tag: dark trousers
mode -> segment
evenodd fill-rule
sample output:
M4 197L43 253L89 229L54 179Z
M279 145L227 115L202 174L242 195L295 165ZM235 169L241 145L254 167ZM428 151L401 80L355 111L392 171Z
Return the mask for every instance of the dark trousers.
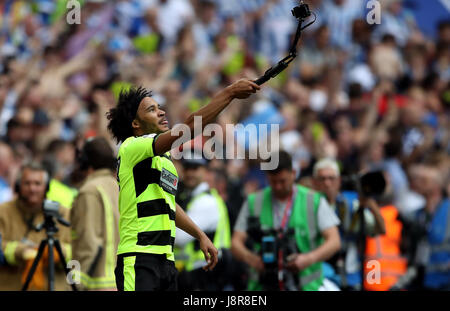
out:
M124 254L118 255L117 260L117 264L115 270L116 283L118 291L127 291L131 290L140 291L175 291L178 289L177 280L177 274L178 274L173 261L166 260L166 255L139 253L128 253Z

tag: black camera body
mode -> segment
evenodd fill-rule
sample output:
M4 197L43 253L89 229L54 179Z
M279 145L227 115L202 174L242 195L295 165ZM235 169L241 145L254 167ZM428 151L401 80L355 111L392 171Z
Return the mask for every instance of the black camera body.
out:
M365 197L376 197L380 196L384 193L386 185L386 181L384 177L383 172L378 170L366 173L362 175L356 174L348 176L344 176L342 179L343 185L343 189L354 190L361 194Z
M248 219L248 233L253 242L260 243L261 247L259 253L264 264L264 272L259 277L259 281L263 287L263 290L275 291L279 290L279 263L279 253L281 252L283 262L283 266L285 266L287 262L287 258L291 255L299 252L294 235L294 229L291 228L282 234L278 230L272 229L262 229L260 223L259 218L251 215Z
M45 199L42 206L42 210L44 215L44 222L40 224L35 227L35 231L41 231L45 227L47 233L55 234L58 230L55 223L55 219L61 224L69 228L70 224L71 223L64 219L60 213L60 205L58 202L46 199Z
M295 7L291 10L293 16L298 19L305 19L311 15L311 11L309 10L309 6L301 1L300 5Z
M45 198L43 205L43 210L44 216L46 216L58 218L60 217L59 211L60 207L60 205L58 202L46 199Z

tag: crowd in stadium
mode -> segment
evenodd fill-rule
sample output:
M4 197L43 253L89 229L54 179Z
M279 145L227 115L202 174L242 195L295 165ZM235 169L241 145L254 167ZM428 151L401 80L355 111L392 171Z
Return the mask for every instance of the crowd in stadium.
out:
M119 147L108 131L106 113L115 106L121 89L140 84L153 91L153 97L165 112L171 126L183 122L190 113L205 105L218 90L241 78L256 79L286 55L298 22L290 12L299 2L288 0L181 0L79 1L81 23L68 24L66 1L18 1L2 1L0 12L0 204L12 200L18 171L23 164L32 160L44 163L51 171L52 177L75 195L83 177L77 171L77 151L89 137L104 136L116 153ZM336 159L342 178L365 171L378 169L384 171L387 183L386 198L405 218L435 201L438 192L442 201L450 195L450 18L436 24L436 37L425 36L401 0L381 0L381 24L369 24L366 19L368 11L364 0L309 0L309 8L316 16L316 22L303 31L298 48L298 56L283 73L266 83L258 94L229 106L215 121L225 130L226 124L280 124L280 133L277 144L291 155L298 184L313 188L313 166L319 159L328 158ZM244 201L248 195L268 185L258 159L226 159L208 161L214 185L227 206L232 230ZM403 254L410 263L414 261L410 244L404 237ZM250 141L239 136L234 143L245 150Z

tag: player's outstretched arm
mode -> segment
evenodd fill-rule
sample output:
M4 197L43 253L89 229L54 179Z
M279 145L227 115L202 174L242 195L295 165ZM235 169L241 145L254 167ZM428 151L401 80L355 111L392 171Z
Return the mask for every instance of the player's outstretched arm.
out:
M256 84L252 81L247 79L240 79L214 95L210 103L190 115L184 123L184 125L188 126L191 133L194 133L194 117L201 117L203 127L211 123L216 119L220 112L224 110L229 105L233 99L243 99L247 98L260 89L260 86ZM173 143L183 135L183 131L178 131L177 126L172 129L159 135L155 142L154 149L154 154L159 155L171 150ZM191 140L193 137L189 137Z

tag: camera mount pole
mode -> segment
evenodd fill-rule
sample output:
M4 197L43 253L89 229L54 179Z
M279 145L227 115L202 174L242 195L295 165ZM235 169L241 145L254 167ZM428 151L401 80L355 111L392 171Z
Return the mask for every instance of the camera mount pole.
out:
M302 24L306 18L302 17L297 17L295 12L298 7L297 7L292 10L293 15L298 18L299 21L294 39L291 44L289 51L289 53L286 57L279 61L277 65L268 69L264 74L264 75L256 80L255 81L256 84L261 85L271 79L275 77L288 67L289 64L296 58L297 54L297 44L300 38L302 30L308 27L315 22L316 18L315 14L311 12L315 17L313 21L306 25L307 26L302 27ZM307 5L302 3L302 5ZM309 13L309 9L308 10Z

